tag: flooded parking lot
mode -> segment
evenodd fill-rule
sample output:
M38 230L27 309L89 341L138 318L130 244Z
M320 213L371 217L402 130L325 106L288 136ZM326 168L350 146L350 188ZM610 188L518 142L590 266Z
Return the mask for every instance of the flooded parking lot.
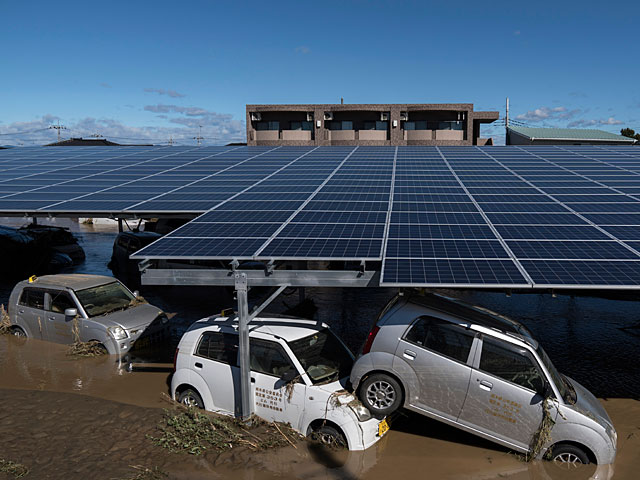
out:
M388 478L398 476L440 478L463 479L507 478L512 479L587 479L590 475L589 467L561 472L544 463L524 463L506 450L436 422L412 414L397 420L386 438L365 452L336 452L312 449L305 444L257 454L243 450L219 455L211 451L202 457L170 455L150 442L146 435L152 434L162 415L172 366L166 363L143 364L130 373L119 370L110 358L75 359L68 357L64 346L33 340L22 341L12 337L0 337L0 395L7 407L0 412L2 457L23 463L32 469L29 478L131 478L135 472L131 465L157 466L174 478L236 478L248 479L287 478ZM619 443L614 479L635 479L640 466L640 370L636 365L640 344L640 310L637 302L581 297L470 292L446 292L511 316L525 324L540 341L560 371L577 380L601 398L618 432ZM316 318L331 325L354 351L359 348L379 310L395 292L389 289L306 289L306 296L317 307ZM177 315L171 319L175 342L192 321L233 305L228 292L219 288L202 289L182 288L145 289L142 294L152 303ZM116 233L112 227L75 226L88 260L73 271L110 275L107 265ZM297 291L277 299L269 309L281 312L298 303ZM6 303L14 282L0 284L0 302ZM154 361L170 362L174 352L170 349Z

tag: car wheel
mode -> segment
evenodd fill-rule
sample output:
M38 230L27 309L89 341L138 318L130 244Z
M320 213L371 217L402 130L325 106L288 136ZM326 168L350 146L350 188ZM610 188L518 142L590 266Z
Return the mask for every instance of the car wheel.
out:
M565 465L568 467L583 464L589 464L590 462L587 454L580 448L576 446L567 444L560 444L552 447L550 459L555 463Z
M11 331L11 334L17 337L22 337L26 338L27 336L25 331L20 327L16 327L18 326L14 327L13 327Z
M200 409L204 409L204 404L202 399L198 392L193 389L189 388L180 393L178 400L180 403L188 407L195 407Z
M391 376L384 374L375 374L368 377L362 384L359 391L359 397L364 406L369 409L374 416L379 417L387 416L402 406L402 391L398 382Z
M318 428L314 429L309 436L313 440L324 446L343 449L347 447L347 443L343 434L334 427L327 425L323 425Z

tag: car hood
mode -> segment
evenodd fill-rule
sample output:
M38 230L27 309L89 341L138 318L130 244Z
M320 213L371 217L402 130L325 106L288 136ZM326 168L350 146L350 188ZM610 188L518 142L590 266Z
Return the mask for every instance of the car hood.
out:
M163 311L157 307L145 303L122 310L117 311L104 315L96 317L91 317L92 320L107 326L119 326L127 330L135 329L137 327L146 327L158 317Z
M589 416L594 416L603 420L611 426L613 425L604 407L592 393L576 381L566 376L564 377L569 381L576 391L577 400L575 405L569 405L569 407Z

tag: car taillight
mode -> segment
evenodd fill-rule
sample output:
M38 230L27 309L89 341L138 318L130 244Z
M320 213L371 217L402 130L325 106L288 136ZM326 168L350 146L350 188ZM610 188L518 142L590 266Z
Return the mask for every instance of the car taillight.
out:
M175 354L174 357L173 373L177 372L176 371L176 367L178 354L179 352L179 348L176 348Z
M365 344L362 353L365 354L369 353L370 350L374 340L376 336L380 329L380 327L376 325L375 325L369 333Z

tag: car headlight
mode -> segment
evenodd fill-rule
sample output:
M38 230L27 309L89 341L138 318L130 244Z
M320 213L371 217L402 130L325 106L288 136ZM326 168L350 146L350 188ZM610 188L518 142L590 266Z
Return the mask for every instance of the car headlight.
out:
M349 407L356 415L359 421L362 422L369 420L371 418L371 414L369 410L361 404L350 404Z
M113 327L109 327L108 330L115 340L121 340L127 338L128 336L127 332L121 327L119 326L115 326Z

